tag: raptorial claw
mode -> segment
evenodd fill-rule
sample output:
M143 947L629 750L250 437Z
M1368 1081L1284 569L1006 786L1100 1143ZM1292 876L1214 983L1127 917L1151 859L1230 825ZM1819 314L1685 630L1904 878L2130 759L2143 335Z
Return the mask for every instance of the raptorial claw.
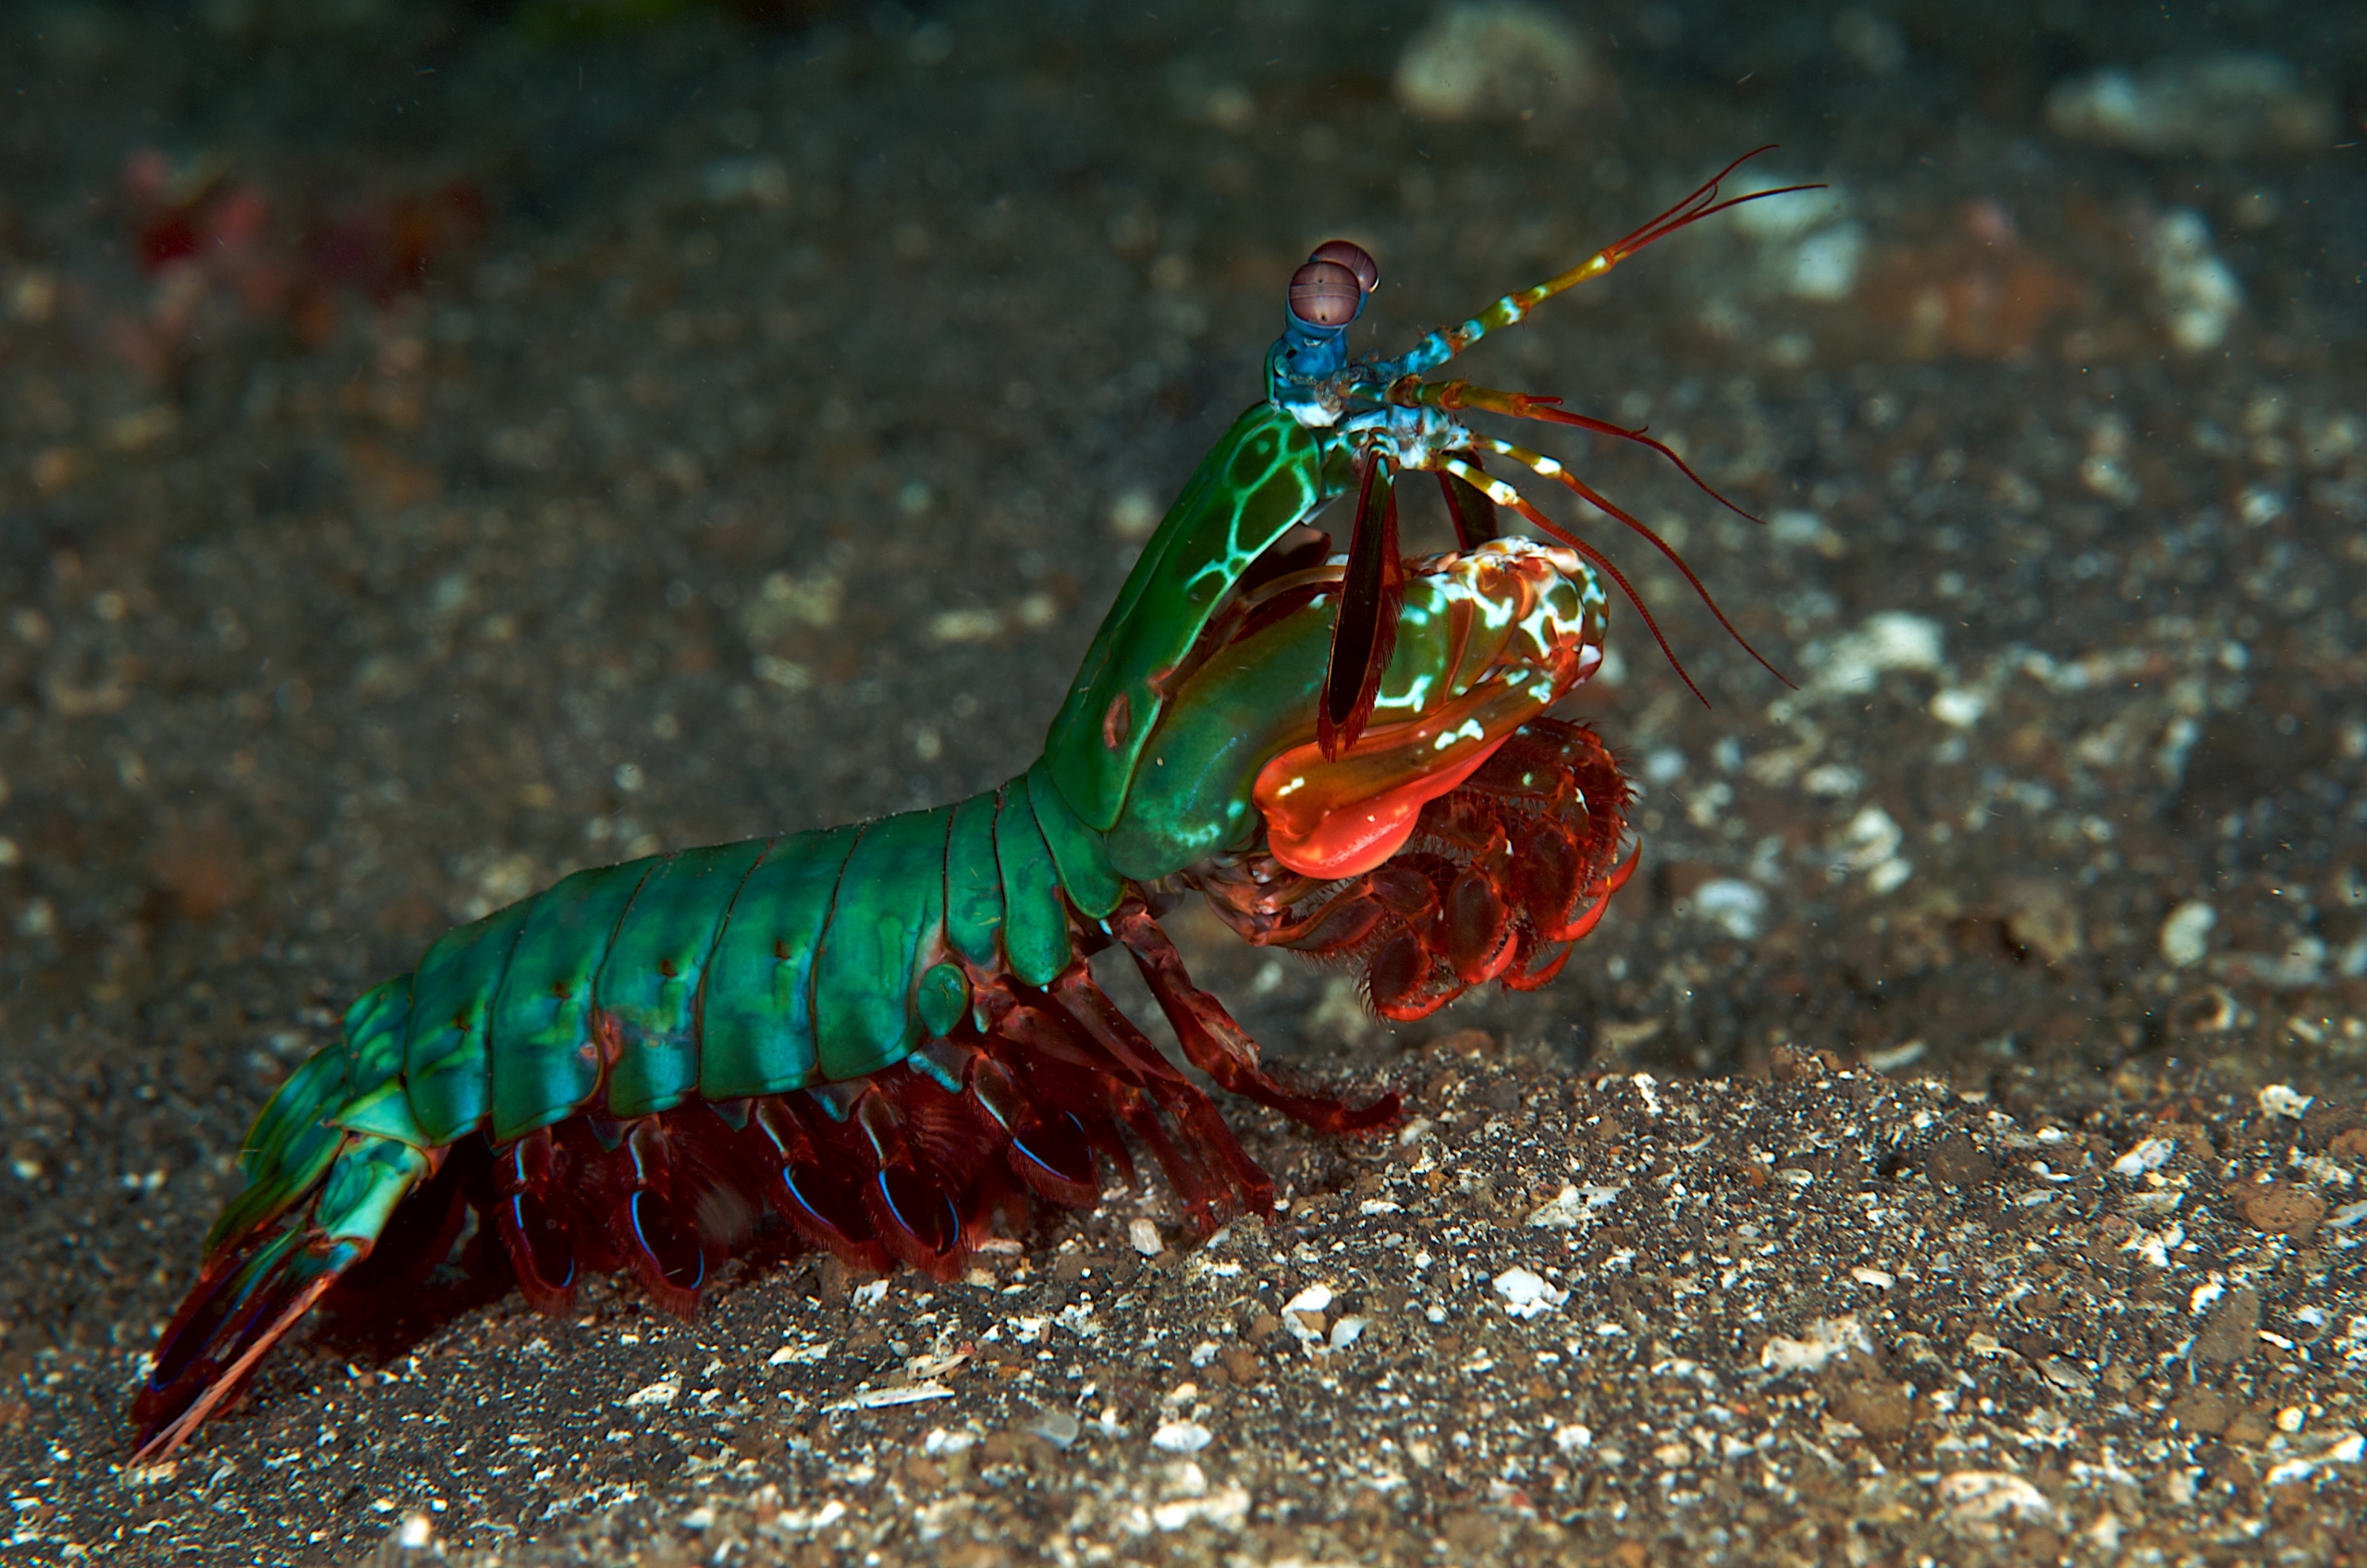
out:
M1404 1023L1426 1017L1470 986L1496 979L1517 989L1534 989L1557 974L1575 941L1590 931L1637 864L1632 851L1623 859L1630 790L1614 761L1589 729L1540 717L1521 726L1460 784L1422 807L1394 858L1366 875L1326 882L1303 879L1276 887L1237 868L1199 881L1220 914L1249 941L1363 962L1368 998L1381 1016Z

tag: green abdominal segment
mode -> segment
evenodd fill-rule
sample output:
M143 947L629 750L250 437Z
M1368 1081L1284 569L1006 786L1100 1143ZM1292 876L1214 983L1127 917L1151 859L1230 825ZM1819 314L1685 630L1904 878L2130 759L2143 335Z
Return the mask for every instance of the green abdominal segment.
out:
M490 1054L492 1135L504 1144L554 1119L555 1108L581 1103L597 1086L601 1067L597 1050L586 1050L593 986L619 925L652 867L644 862L579 871L538 899L517 940L488 1022L488 1039L502 1041L504 1049Z
M604 1049L614 1058L607 1079L609 1110L619 1117L650 1114L679 1103L696 1089L702 1060L697 1001L719 930L745 880L777 841L754 840L685 851L658 860L626 913L594 985L595 1015L602 1022Z
M973 974L1006 970L1029 985L1047 986L1073 962L1073 920L1110 914L1125 892L1095 832L1068 809L1038 764L1030 773L956 804L826 830L705 848L576 873L543 893L447 935L430 948L415 973L373 989L348 1014L343 1048L321 1053L275 1096L250 1141L248 1191L232 1210L245 1225L320 1177L349 1133L427 1151L481 1129L497 1145L583 1111L621 1121L658 1113L695 1097L722 1103L848 1081L893 1066L969 1017Z
M852 853L828 931L819 937L813 989L818 1058L790 1088L817 1081L842 1082L892 1064L920 1045L916 991L919 976L944 947L943 909L946 828L951 811L943 808L887 817L865 826Z
M816 949L831 912L850 851L865 828L851 827L782 839L747 876L726 915L700 998L697 1077L668 1096L669 1103L682 1098L693 1088L711 1098L726 1098L797 1087L815 1080L818 1058L812 992Z

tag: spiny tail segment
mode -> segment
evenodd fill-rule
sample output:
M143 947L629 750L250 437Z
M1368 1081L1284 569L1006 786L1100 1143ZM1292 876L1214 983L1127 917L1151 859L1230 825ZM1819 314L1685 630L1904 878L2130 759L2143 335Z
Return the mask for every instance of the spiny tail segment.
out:
M1346 879L1305 876L1266 855L1220 865L1193 878L1221 917L1247 940L1363 964L1372 1003L1383 1016L1404 1022L1424 1018L1473 986L1495 979L1515 989L1537 989L1559 973L1574 944L1590 932L1638 864L1627 839L1628 783L1600 740L1582 726L1540 717L1521 727L1455 789L1425 804L1404 849L1376 868Z
M1489 334L1520 323L1539 304L1582 283L1605 274L1629 256L1692 224L1739 204L1773 196L1822 188L1818 183L1789 186L1720 200L1722 183L1745 163L1772 149L1769 143L1743 154L1683 199L1627 235L1594 253L1580 263L1524 291L1505 296L1457 327L1435 331L1386 368L1399 375L1420 375L1453 359Z
M333 1118L394 1076L411 1004L409 974L371 989L348 1011L341 1045L316 1053L292 1074L258 1116L239 1159L247 1182L209 1231L200 1277L163 1334L133 1408L142 1461L168 1454L212 1411L239 1390L263 1354L364 1256L385 1219L435 1168L435 1160L399 1140L357 1134L333 1124Z
M135 1457L145 1464L166 1456L245 1383L263 1356L352 1269L369 1256L400 1205L435 1174L443 1151L424 1152L392 1140L360 1134L340 1134L341 1146L311 1190L256 1230L227 1236L211 1251L199 1280L163 1334L131 1414L140 1429ZM453 1228L438 1219L442 1246L449 1248ZM446 1211L457 1219L453 1200L447 1199Z

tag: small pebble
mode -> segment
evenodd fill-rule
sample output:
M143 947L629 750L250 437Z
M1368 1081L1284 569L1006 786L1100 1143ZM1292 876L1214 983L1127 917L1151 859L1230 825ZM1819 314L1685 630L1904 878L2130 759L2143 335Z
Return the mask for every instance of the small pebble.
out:
M1987 1183L1995 1174L1995 1161L1962 1132L1950 1132L1934 1144L1925 1158L1925 1171L1935 1183L1946 1187L1963 1189Z
M1206 1427L1188 1421L1176 1421L1160 1426L1154 1433L1151 1439L1153 1446L1164 1452L1179 1454L1196 1453L1207 1448L1212 1439L1212 1435Z
M2065 80L2049 92L2046 106L2047 124L2059 135L2161 155L2198 153L2218 160L2318 152L2336 140L2336 114L2331 97L2307 86L2292 63L2273 55L2225 52L2156 59L2140 67L2111 67Z
M2200 962L2207 951L2209 936L2218 920L2217 913L2208 902L2189 900L2175 908L2160 927L2158 942L2162 957L2174 967L2186 968Z
M1467 0L1450 6L1411 41L1400 61L1395 82L1398 99L1419 116L1444 120L1518 117L1526 111L1569 107L1585 102L1596 90L1594 64L1586 42L1563 14L1523 0Z

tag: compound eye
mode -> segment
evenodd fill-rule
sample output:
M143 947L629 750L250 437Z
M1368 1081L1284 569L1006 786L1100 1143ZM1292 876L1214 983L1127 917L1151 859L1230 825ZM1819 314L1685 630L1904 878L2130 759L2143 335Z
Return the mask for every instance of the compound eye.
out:
M1310 261L1330 262L1345 267L1355 275L1362 291L1368 295L1377 288L1379 277L1378 264L1368 252L1355 243L1343 239L1334 239L1318 246L1311 254Z
M1347 326L1361 310L1363 290L1356 274L1346 266L1329 260L1311 260L1295 271L1289 285L1288 304L1293 316L1309 327L1336 330Z

